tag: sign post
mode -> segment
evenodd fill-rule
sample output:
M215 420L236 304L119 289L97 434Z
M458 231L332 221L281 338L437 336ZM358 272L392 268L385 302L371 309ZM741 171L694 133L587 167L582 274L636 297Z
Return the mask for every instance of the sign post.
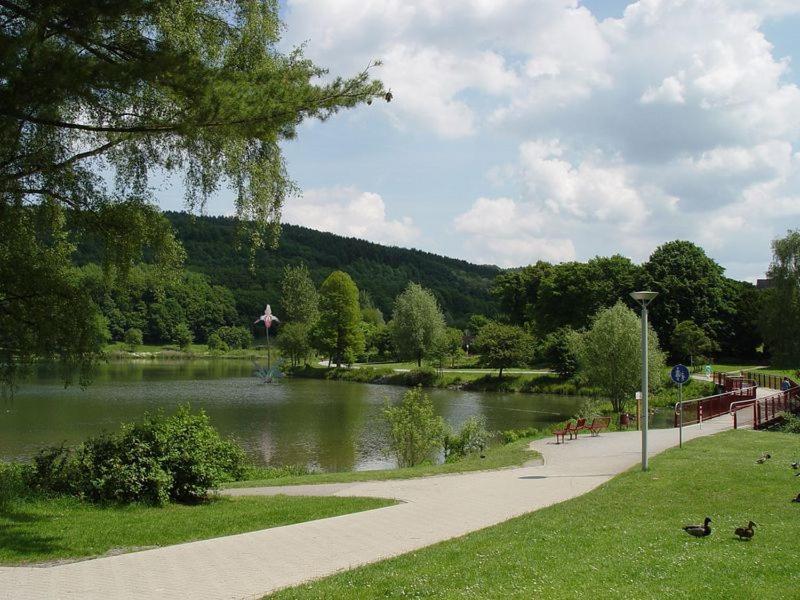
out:
M683 407L682 398L682 385L688 381L690 376L688 368L682 364L678 364L671 369L670 376L673 382L679 386L679 400L678 404L679 408L679 447L682 448Z

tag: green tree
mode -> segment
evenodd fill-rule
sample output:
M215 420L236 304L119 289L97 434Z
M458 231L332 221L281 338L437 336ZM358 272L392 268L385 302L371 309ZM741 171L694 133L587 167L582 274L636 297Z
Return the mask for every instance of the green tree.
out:
M722 267L706 255L703 249L689 241L673 241L662 245L655 250L644 267L643 289L650 289L659 293L658 300L653 303L651 314L654 328L662 339L667 340L678 323L685 320L691 320L715 337L719 327L723 306L725 287Z
M434 451L442 447L445 430L445 423L441 416L436 415L431 398L420 388L414 388L404 394L402 402L396 406L387 406L384 410L384 415L389 427L389 449L395 457L400 467L408 467L418 465L431 458Z
M0 277L3 379L8 380L17 367L37 358L60 357L69 371L91 364L102 345L97 330L97 308L68 271L72 249L64 240L63 220L52 215L69 208L76 240L96 236L102 246L107 272L123 274L148 246L157 264L174 267L183 258L169 225L149 201L148 175L158 169L183 173L188 206L199 207L223 182L235 189L237 213L243 223L253 223L249 233L253 248L276 239L281 203L293 188L281 152L282 141L295 137L299 125L306 119L326 119L338 111L385 95L381 84L370 79L369 68L351 78L331 77L303 56L301 48L284 55L278 48L281 27L278 1L233 0L229 2L186 0L159 2L88 0L83 2L18 0L0 3L3 57L0 63L0 222L0 273L16 269L28 278ZM49 215L33 228L29 221L42 212L28 209L34 205ZM50 267L41 266L46 256Z
M641 385L642 360L641 353L641 321L634 311L621 302L609 308L602 309L595 315L592 326L587 332L574 338L575 352L578 357L580 370L592 385L599 387L610 400L615 411L622 412L625 408L628 401L634 398ZM653 328L649 326L648 349L648 373L650 386L654 391L663 385L665 362L665 358L659 347L658 338Z
M536 264L502 273L496 277L492 284L490 291L498 300L501 312L505 315L511 324L518 325L523 325L533 320L533 309L537 302L540 283L553 267L550 263L539 260Z
M143 335L141 330L137 328L129 328L124 335L124 342L128 348L129 351L132 352L136 351L137 347L143 345Z
M247 349L252 345L253 337L251 330L247 328L240 326L233 327L229 326L225 326L217 329L216 334L230 349Z
M277 341L278 346L283 356L288 357L292 366L297 366L302 362L306 362L311 350L309 339L308 325L300 321L296 322L290 322L281 326Z
M178 345L180 349L184 350L189 348L194 338L192 332L186 323L179 323L174 327L171 341Z
M296 266L286 266L283 271L283 276L281 282L281 302L284 313L283 318L288 321L293 321L305 324L307 326L312 326L316 321L319 315L319 302L317 292L306 265L302 263Z
M767 347L772 356L773 364L796 368L800 363L800 230L788 231L785 237L774 240L772 244L773 258L768 274L773 286L765 292L761 320L761 327Z
M361 318L358 300L358 289L349 275L341 271L335 271L328 276L320 287L319 298L320 316L313 335L318 350L339 366L343 363L351 363L364 347L363 333L360 326Z
M578 366L578 358L575 352L575 336L581 335L569 326L562 327L549 334L544 340L542 350L542 356L547 363L551 366L554 371L563 377L571 377L577 372Z
M482 328L475 342L478 350L481 354L480 364L488 367L499 369L499 377L502 377L504 368L515 366L522 366L531 360L533 349L533 339L529 334L519 327L492 322Z
M682 358L688 358L690 365L694 365L694 359L697 358L703 359L709 357L711 353L718 349L717 344L707 335L705 331L690 320L685 320L676 325L671 338L671 345L674 352Z
M459 329L448 327L445 331L443 337L443 343L445 350L445 355L450 361L452 369L453 367L454 369L456 361L464 355L464 351L462 347L464 335Z
M415 283L409 283L405 290L395 299L393 314L393 331L396 347L402 357L413 357L417 362L420 367L422 359L433 347L435 340L444 333L445 325L444 317L435 296L428 290Z
M219 352L226 352L230 350L228 344L223 341L219 335L216 332L209 335L207 341L207 345L209 350Z

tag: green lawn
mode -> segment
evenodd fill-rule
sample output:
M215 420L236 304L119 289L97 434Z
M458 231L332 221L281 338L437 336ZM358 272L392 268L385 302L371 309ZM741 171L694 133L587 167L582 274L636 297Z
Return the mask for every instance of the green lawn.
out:
M648 473L632 469L589 494L429 548L277 593L275 599L420 598L638 598L796 598L800 587L800 505L789 502L800 490L789 463L800 458L800 435L738 430L695 441L654 458ZM703 539L690 538L680 528L688 522L700 522L707 515L713 519L713 535ZM751 519L757 523L754 540L742 543L733 537L733 529ZM766 450L774 457L764 465L755 465L755 459Z
M485 458L481 459L478 455L472 455L459 461L437 465L423 465L415 467L381 470L337 472L275 477L266 469L260 478L256 468L253 479L226 484L230 487L247 487L347 482L414 478L441 474L493 469L516 466L539 457L538 453L527 448L533 438L524 438L511 443L492 447L485 452Z
M387 506L394 501L368 498L308 497L263 497L222 498L195 506L171 505L161 508L134 505L123 507L100 507L67 497L0 500L0 564L21 564L102 555L112 550L117 552L149 547L160 546L257 530Z

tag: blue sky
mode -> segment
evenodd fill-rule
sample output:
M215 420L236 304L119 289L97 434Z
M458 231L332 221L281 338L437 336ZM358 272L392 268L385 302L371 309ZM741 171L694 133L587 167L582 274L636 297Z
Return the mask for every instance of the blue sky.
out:
M395 101L352 110L323 123L304 123L296 140L284 145L288 168L303 194L286 202L283 220L339 233L502 266L526 265L540 259L557 261L620 253L642 262L660 242L687 238L701 245L735 277L754 280L769 266L771 239L800 224L800 79L799 2L795 0L645 0L633 3L611 0L285 0L286 48L307 41L307 56L338 74L354 73L375 58L385 63L376 73L395 94ZM205 208L209 214L227 214L233 211L232 195L222 190ZM162 208L181 207L179 184L156 193Z

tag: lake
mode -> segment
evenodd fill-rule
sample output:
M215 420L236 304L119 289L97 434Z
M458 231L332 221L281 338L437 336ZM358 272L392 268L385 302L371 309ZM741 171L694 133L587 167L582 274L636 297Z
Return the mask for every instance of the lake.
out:
M54 368L42 365L31 380L23 383L13 396L0 398L0 460L27 459L42 445L78 442L91 435L117 428L121 422L137 420L147 411L175 409L179 404L190 403L193 409L204 409L220 432L235 437L259 465L301 465L325 471L378 469L395 466L393 460L385 455L386 437L381 413L386 402L398 402L407 388L392 386L305 379L283 379L275 384L265 384L253 375L254 366L248 361L222 360L112 362L100 365L91 385L83 390L77 386L64 388ZM454 427L472 415L483 415L491 431L533 426L542 429L573 415L582 399L574 397L520 394L487 393L428 389L439 413Z

